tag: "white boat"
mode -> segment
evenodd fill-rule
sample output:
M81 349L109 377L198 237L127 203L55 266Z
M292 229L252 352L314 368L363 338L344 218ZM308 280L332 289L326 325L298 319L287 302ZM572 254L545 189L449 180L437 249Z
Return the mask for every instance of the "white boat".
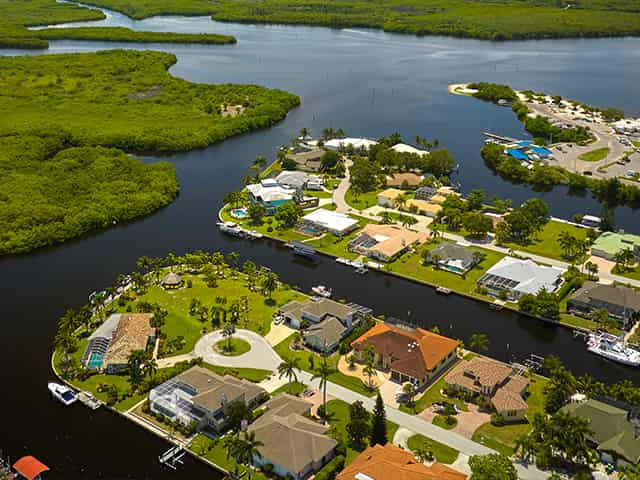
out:
M640 351L631 348L626 345L622 339L608 333L593 333L588 336L587 343L587 350L590 352L613 361L630 366L640 366Z
M332 290L322 285L319 285L312 288L312 292L319 296L321 296L327 298L331 297L332 293Z
M77 399L75 392L71 389L65 385L60 384L52 382L48 383L48 388L52 395L62 403L67 406L73 404Z

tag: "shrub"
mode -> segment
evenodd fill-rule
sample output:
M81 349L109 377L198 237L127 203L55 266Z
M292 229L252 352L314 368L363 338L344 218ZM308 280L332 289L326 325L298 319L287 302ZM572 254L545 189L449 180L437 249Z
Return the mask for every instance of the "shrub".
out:
M334 458L321 469L320 469L315 476L315 480L334 480L338 472L341 471L344 466L345 460L345 456L339 455Z

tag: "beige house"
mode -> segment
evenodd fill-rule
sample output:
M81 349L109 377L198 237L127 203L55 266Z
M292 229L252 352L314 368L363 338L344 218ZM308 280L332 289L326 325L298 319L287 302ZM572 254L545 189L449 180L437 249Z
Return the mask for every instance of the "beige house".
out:
M378 201L378 205L382 207L393 208L397 199L405 193L405 191L394 188L390 188L378 193L377 197Z
M414 198L406 201L405 207L410 210L414 207L417 209L417 213L428 217L435 218L439 214L442 209L441 205L424 200Z
M260 453L254 460L256 466L273 465L273 472L283 478L292 478L296 480L306 479L316 472L334 456L334 452L338 442L325 434L329 427L318 423L304 416L309 414L312 404L302 399L285 393L281 393L270 400L264 405L266 412L250 425L248 430L254 432L257 440L264 444L258 448Z
M386 184L388 187L403 188L415 188L419 186L423 179L423 177L414 173L410 172L405 172L401 173L394 173L386 177Z
M368 224L364 228L356 237L349 242L348 250L385 262L391 261L406 252L412 247L424 243L427 239L427 235L423 233L417 232L395 225L388 225Z
M514 372L511 366L499 361L483 357L475 357L470 360L464 360L445 376L445 383L451 388L488 397L497 413L507 422L524 420L528 405L523 396L526 391L529 379Z
M103 367L110 374L128 367L128 356L132 351L139 350L145 350L155 339L155 329L150 324L153 314L141 313L128 313L120 315L119 321L118 321L104 356Z

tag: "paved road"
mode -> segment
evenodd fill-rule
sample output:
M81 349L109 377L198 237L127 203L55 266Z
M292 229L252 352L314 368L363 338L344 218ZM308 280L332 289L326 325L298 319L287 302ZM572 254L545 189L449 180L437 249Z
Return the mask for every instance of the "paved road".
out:
M345 176L341 180L338 186L334 191L332 200L336 205L336 211L340 213L346 213L354 210L345 202L345 195L350 186L350 168L353 163L350 159L345 159Z

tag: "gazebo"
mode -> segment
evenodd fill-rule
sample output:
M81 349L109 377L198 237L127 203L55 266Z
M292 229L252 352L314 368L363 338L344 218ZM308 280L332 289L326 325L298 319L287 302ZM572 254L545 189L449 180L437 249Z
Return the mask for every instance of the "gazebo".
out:
M20 476L25 478L28 480L40 480L42 473L50 470L47 466L32 456L24 456L14 463L13 468Z
M173 289L181 287L183 285L183 281L181 277L177 274L173 272L169 272L160 282L161 286L166 289Z

